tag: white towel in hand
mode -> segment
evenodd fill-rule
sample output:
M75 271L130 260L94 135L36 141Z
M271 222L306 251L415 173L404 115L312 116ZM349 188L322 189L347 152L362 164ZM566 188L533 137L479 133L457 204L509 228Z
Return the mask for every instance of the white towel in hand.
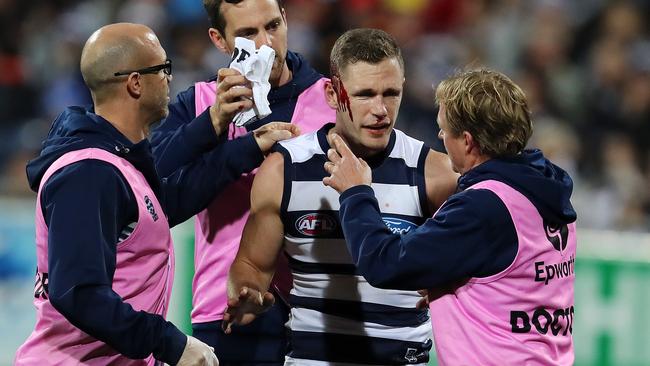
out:
M250 81L252 85L253 99L253 107L249 109L238 112L235 116L233 120L236 126L240 127L244 125L261 119L269 115L271 111L267 97L271 87L268 81L275 57L275 53L273 49L265 45L261 46L258 50L255 47L255 42L242 37L235 37L235 48L230 65L230 68L236 69Z

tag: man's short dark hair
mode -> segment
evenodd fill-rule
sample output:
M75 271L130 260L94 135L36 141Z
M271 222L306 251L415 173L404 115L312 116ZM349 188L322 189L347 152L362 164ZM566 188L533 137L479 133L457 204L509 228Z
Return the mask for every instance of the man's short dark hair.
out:
M238 4L245 0L203 0L203 4L206 11L208 15L211 26L216 29L220 32L222 36L225 36L226 21L221 12L221 6L223 2L231 4ZM283 5L281 0L275 0L279 7L282 11Z
M332 76L340 76L343 69L347 66L361 61L371 64L377 64L387 59L395 58L399 63L402 70L404 70L404 64L400 49L395 40L391 35L382 30L367 28L351 29L338 38L333 47L330 56L330 71Z

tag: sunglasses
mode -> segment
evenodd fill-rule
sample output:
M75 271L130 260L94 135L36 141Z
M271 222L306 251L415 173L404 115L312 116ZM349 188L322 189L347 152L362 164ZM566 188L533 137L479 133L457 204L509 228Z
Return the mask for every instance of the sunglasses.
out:
M168 59L162 64L153 66L135 70L122 71L114 73L114 76L119 76L128 75L132 73L147 74L156 74L162 69L166 75L172 75L172 60Z

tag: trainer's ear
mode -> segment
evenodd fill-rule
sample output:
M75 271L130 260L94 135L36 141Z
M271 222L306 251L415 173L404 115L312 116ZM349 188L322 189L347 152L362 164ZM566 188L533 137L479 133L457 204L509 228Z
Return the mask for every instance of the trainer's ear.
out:
M465 152L468 154L472 153L471 152L474 148L478 148L478 145L476 141L469 131L463 131L462 135L464 139L465 144ZM480 153L478 150L476 151Z
M127 91L131 97L137 99L141 97L142 93L141 75L135 71L128 75L126 85Z
M215 28L209 28L208 33L209 33L209 37L214 46L222 52L227 55L231 55L232 51L227 42L226 38L222 35L220 31Z

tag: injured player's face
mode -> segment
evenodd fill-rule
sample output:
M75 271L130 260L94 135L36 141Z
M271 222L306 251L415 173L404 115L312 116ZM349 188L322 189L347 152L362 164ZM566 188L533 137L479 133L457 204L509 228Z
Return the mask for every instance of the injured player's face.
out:
M360 61L349 65L342 70L341 75L333 78L332 83L338 106L336 131L343 136L355 154L361 157L371 156L384 150L388 144L398 113L403 94L404 74L401 66L397 58L389 58L375 64Z

